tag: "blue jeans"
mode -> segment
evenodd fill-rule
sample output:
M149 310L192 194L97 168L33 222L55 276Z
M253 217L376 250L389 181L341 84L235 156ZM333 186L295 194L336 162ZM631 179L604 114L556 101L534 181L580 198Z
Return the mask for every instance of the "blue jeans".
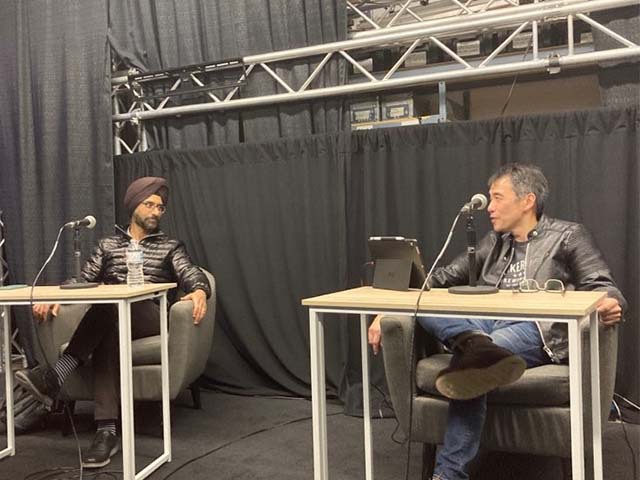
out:
M460 333L472 331L489 335L494 343L522 357L529 368L551 362L542 348L543 344L538 328L534 322L524 322L495 320L418 317L418 322L425 330L445 345L449 345L451 340ZM487 411L487 395L468 400L449 400L448 421L443 446L437 453L435 473L445 480L467 480L469 476L467 471L468 465L477 454L479 447Z

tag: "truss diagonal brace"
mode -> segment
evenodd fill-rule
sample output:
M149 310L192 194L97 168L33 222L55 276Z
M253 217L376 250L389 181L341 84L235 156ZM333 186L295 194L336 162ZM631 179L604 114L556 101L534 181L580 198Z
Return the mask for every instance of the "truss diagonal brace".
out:
M500 65L486 66L482 68L467 68L445 72L432 73L405 78L391 79L385 81L367 82L358 84L329 87L291 93L276 94L253 98L239 99L231 101L166 108L162 111L135 112L135 116L141 120L151 119L180 114L192 114L237 108L271 105L295 101L306 101L316 99L379 91L405 88L420 85L434 84L440 81L466 81L477 78L502 76L523 72L544 72L557 63L561 68L572 68L601 62L634 58L640 57L640 47L625 47L617 49L594 52L555 58L552 63L548 59L530 60ZM128 120L132 114L119 114L112 117L114 121Z

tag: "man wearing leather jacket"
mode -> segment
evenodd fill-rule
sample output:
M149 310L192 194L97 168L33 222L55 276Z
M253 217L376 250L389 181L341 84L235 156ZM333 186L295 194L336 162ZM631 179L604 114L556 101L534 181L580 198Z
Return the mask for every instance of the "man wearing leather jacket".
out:
M551 218L543 215L545 201L548 195L548 181L537 166L512 163L501 167L488 181L490 200L488 211L493 229L478 245L476 259L478 284L497 286L502 289L591 290L606 291L608 296L596 306L601 322L609 327L618 323L626 306L625 299L617 288L607 265L584 225ZM520 322L496 320L427 318L419 317L418 324L454 352L451 362L436 378L436 387L441 394L450 399L448 420L443 447L438 451L433 480L468 480L468 465L478 452L486 413L486 394L493 389L516 381L527 368L566 361L568 356L568 337L566 324L543 322ZM429 283L433 288L465 284L469 277L469 265L466 253L456 258L450 265L437 269ZM368 331L369 341L376 354L381 346L380 319L378 315Z
M171 239L159 229L159 221L165 211L168 198L168 188L164 177L142 177L130 183L124 198L124 205L131 219L128 229L102 239L84 265L81 272L84 281L111 284L124 284L127 276L126 251L132 241L137 241L143 251L145 283L177 282L181 290L188 293L179 300L193 302L193 320L196 325L204 318L207 306L206 300L211 294L209 282L203 272L192 263L182 242ZM116 306L109 304L95 304L89 309L76 329L66 349L53 367L43 366L17 372L15 379L43 403L51 405L69 374L91 357L94 379L95 416L97 431L89 450L82 455L84 468L99 468L108 464L118 448L116 425L119 404L118 361L118 316ZM152 300L132 303L131 308L132 321L131 326L133 339L159 334L159 305ZM59 305L37 304L33 309L36 317L42 322L57 315Z

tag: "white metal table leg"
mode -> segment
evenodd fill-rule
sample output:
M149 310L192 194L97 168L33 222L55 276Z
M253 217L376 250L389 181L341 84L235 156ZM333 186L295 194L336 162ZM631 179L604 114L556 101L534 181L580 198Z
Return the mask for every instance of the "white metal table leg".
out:
M132 366L131 339L131 305L129 301L118 301L119 331L120 367L120 383L122 426L122 445L123 467L123 478L126 480L135 480L135 453L134 430L133 405Z
M163 464L171 461L171 436L170 413L170 395L169 372L168 343L168 321L166 291L159 297L160 301L159 307L160 313L161 365L162 399L163 439L163 445L164 449L162 454L147 465L139 472L135 475L135 480L141 480L149 476Z
M326 389L324 355L324 338L321 314L313 309L309 309L310 344L311 378L312 404L313 443L314 463L314 480L328 480L327 434L326 403Z
M164 454L167 458L166 461L170 462L172 453L171 446L171 431L170 408L169 360L168 351L168 308L166 290L160 298L160 326L161 348L161 364L162 386L162 404L163 426Z
M589 315L590 329L590 356L591 378L592 429L592 436L594 471L594 480L602 480L603 476L602 441L600 387L599 337L599 317L596 310ZM583 321L587 321L586 317Z
M584 447L583 424L582 374L581 353L581 341L579 333L579 324L577 320L568 322L569 359L570 381L570 405L571 427L572 475L573 480L584 480Z
M368 353L367 318L367 314L360 314L360 321L361 350L362 364L362 378L363 400L364 430L365 469L365 480L373 480L372 440L370 405L370 383L369 376Z
M3 357L5 381L5 399L7 434L7 447L0 451L0 458L15 455L14 401L13 396L13 374L11 350L10 311L9 307L4 306L3 323L2 328L4 337L0 340L3 342Z

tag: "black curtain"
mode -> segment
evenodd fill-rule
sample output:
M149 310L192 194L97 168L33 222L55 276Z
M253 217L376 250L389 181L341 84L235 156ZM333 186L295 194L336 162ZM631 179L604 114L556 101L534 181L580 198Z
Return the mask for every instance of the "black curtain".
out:
M205 62L210 62L337 41L346 38L346 4L341 0L270 0L231 0L214 2L203 0L167 0L160 2L145 0L133 2L125 0L109 0L110 28L109 38L115 54L129 65L147 72ZM343 102L339 98L309 102L231 111L145 122L145 127L149 131L152 149L191 149L212 145L257 142L270 139L339 131L345 128ZM278 62L268 64L295 90L299 88L320 61L320 58ZM242 97L281 93L285 91L266 71L258 67L248 75L248 82L239 90ZM329 62L314 81L313 86L332 86L346 83L346 67L337 57ZM167 90L170 84L157 87L157 94ZM178 106L182 100L173 101L168 106Z
M630 105L640 105L640 61L635 59L631 60L605 62L599 65L598 76L602 105L609 107L622 107ZM591 17L602 25L619 34L636 44L640 43L640 4L626 7L591 13ZM598 29L592 28L595 50L606 50L614 48L620 48L624 45Z
M162 175L169 179L171 189L167 213L163 219L163 229L184 240L195 262L211 271L217 280L219 314L207 376L228 391L256 394L280 394L285 393L308 396L310 385L308 315L299 300L313 295L345 288L346 243L343 180L344 160L338 136L326 135L258 144L220 147L211 149L177 152L154 152L116 158L116 192L120 199L130 180L143 175ZM342 323L330 322L327 329L327 378L330 390L336 393L341 377Z
M51 249L59 227L65 222L91 213L100 221L95 230L84 234L85 251L96 238L113 229L113 179L111 140L109 85L110 72L106 37L107 13L104 2L97 0L11 0L2 2L0 28L0 208L4 213L7 255L12 281L18 283L30 283ZM58 283L71 273L71 235L66 231L58 251L42 278L43 282ZM29 330L29 323L19 330L25 335Z
M207 373L210 380L226 389L250 393L291 393L308 395L308 313L298 305L301 298L360 284L362 265L367 260L366 239L371 235L401 235L418 238L426 264L431 264L442 245L457 210L475 192L487 192L486 180L499 165L512 160L540 164L550 180L551 194L546 211L549 215L585 223L592 231L631 307L621 328L617 392L638 400L639 329L640 212L638 153L638 108L507 118L495 120L374 130L341 135L326 135L254 145L215 148L191 152L157 152L119 157L116 162L116 189L120 197L129 179L146 174L168 175L173 187L167 229L186 241L199 264L211 269L219 281L219 303L223 313ZM344 400L348 412L357 413L361 380L357 322L328 321L327 354L329 388ZM459 226L444 261L464 250L464 225ZM377 385L384 384L381 358L373 359L372 378ZM490 229L487 219L479 214L477 224L480 235Z

